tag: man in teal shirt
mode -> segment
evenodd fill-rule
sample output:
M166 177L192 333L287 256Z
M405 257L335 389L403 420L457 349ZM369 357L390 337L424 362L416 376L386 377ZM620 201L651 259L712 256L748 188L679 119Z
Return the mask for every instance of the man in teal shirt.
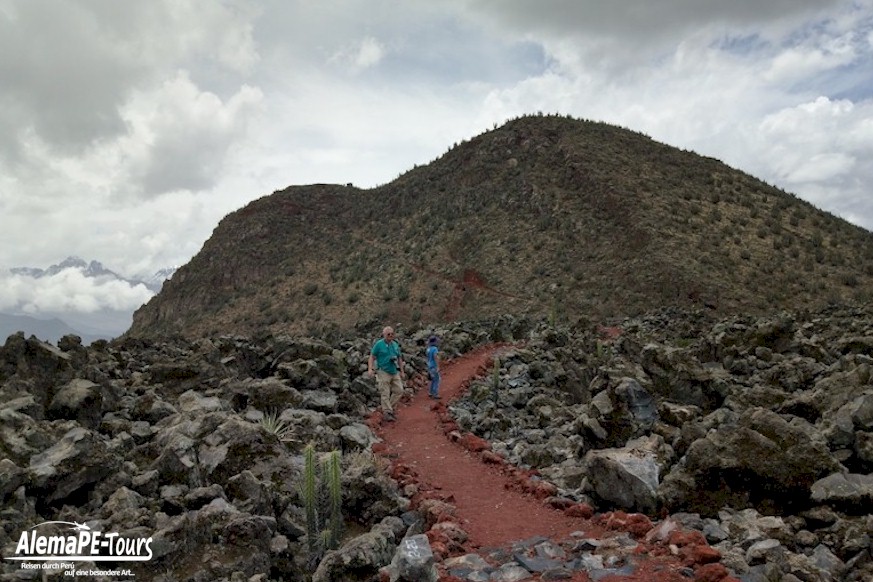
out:
M391 421L395 419L393 407L403 394L403 361L400 346L396 340L394 330L390 326L384 328L382 332L382 339L376 341L372 348L368 363L368 372L371 377L375 374L379 388L383 415L386 421Z

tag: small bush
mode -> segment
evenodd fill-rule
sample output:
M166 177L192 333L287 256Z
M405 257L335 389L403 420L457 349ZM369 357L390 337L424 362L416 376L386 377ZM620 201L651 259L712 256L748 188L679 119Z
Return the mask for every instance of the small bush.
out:
M846 286L854 288L858 286L859 282L857 276L853 273L848 273L841 276L841 283Z

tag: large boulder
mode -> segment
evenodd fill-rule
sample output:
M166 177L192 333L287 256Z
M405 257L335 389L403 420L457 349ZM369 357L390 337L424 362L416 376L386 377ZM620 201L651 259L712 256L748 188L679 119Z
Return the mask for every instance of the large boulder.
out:
M344 580L350 582L371 580L377 577L379 570L390 563L397 547L398 529L403 530L402 522L396 517L388 517L364 534L353 538L336 550L328 552L319 565L313 575L312 582L333 582L337 580Z
M650 433L659 415L655 398L638 380L628 377L622 377L616 380L596 379L591 384L591 390L594 395L591 399L589 410L597 422L596 426L601 427L605 432L605 445L622 446L630 439ZM585 431L599 440L596 427L590 425ZM606 386L597 386L605 382Z
M368 426L362 423L349 423L341 427L339 431L339 436L342 443L342 449L350 451L359 450L369 450L372 444L378 440L376 436Z
M329 414L337 411L337 406L338 398L335 392L328 390L307 390L302 392L302 401L300 405L303 408L323 412Z
M225 419L209 433L204 435L198 447L198 460L208 482L226 483L230 478L245 470L250 470L257 478L270 482L287 482L289 488L293 487L293 480L299 472L293 466L284 444L274 435L269 433L259 425L232 416Z
M281 411L289 407L298 406L302 400L302 396L296 389L289 386L287 382L276 377L269 377L262 379L247 378L232 383L225 388L225 392L230 400L235 410L242 410L249 406L263 412Z
M253 514L260 515L269 514L272 510L273 499L269 488L263 483L249 470L245 470L240 473L228 479L226 489L233 502L234 506Z
M33 396L27 395L8 402L0 409L0 456L7 458L22 466L27 464L33 455L48 448L58 440L54 430L33 418L28 412L35 408L39 408Z
M399 495L396 484L386 476L377 463L374 454L368 451L358 451L345 456L343 460L342 484L343 494L343 513L355 517L356 521L372 525L390 515L397 514L408 509L409 501Z
M99 482L116 472L122 461L112 452L103 438L98 434L82 427L75 427L70 430L52 447L31 457L29 468L30 480L40 499L45 503L54 504L61 502L83 489Z
M9 459L5 458L0 459L0 502L2 502L20 486L24 483L26 475L25 471Z
M151 461L150 468L158 472L161 482L167 484L184 484L193 487L203 484L203 478L199 463L197 448L200 435L202 420L183 419L179 416L175 416L157 431L152 440L146 445L139 448L137 452Z
M816 481L811 488L811 499L817 503L823 503L838 507L845 510L866 513L873 507L873 475L836 473Z
M152 536L153 560L138 572L144 578L148 577L148 569L160 568L167 572L168 579L216 580L233 578L247 580L270 569L273 537L277 529L276 519L268 516L255 516L242 512L222 498L217 498L197 510L178 516L164 519ZM188 572L195 572L194 577Z
M405 537L398 547L388 569L390 582L437 582L439 576L435 563L435 559L427 535L422 534Z
M14 379L17 395L32 394L41 407L47 407L53 398L56 387L61 386L72 380L75 375L72 356L52 345L34 338L24 339L24 333L20 332L9 337L0 351L0 386Z
M689 508L707 515L724 506L752 505L769 512L778 511L794 504L808 503L811 485L818 479L841 468L838 461L832 456L820 435L809 423L796 417L789 420L771 411L760 408L753 408L744 412L735 423L721 425L692 443L685 455L664 479L659 494L667 507L672 509Z
M873 364L869 363L869 358L858 356L845 356L836 364L836 368L832 373L825 375L817 381L812 389L812 401L818 409L821 416L827 419L831 413L852 402L861 395L873 380Z
M101 387L97 384L86 379L76 378L57 390L48 407L47 416L51 419L71 419L90 429L96 429L100 423L102 414L103 397Z
M632 378L624 378L615 389L615 394L618 399L623 402L637 424L640 430L649 432L659 417L657 403L652 395L636 380Z
M689 350L680 348L673 348L657 344L647 344L642 350L640 364L651 379L654 392L660 397L677 403L694 405L706 411L710 411L719 407L730 392L731 385L729 375L721 365L710 363L705 365L699 362Z
M248 469L258 479L270 482L285 483L287 488L293 488L293 481L298 473L284 444L277 435L271 433L258 423L249 422L227 412L211 412L204 414L178 414L168 418L158 425L154 438L147 444L137 448L137 455L154 470L158 471L162 482L180 484L195 487L215 483L224 486L232 477Z
M624 448L593 450L588 452L585 459L587 477L591 488L598 498L621 509L637 512L653 513L657 510L658 502L657 494L662 466L662 462L659 458L659 449L664 446L661 437L651 437L632 440Z
M328 353L315 358L301 358L289 361L284 361L276 365L276 376L285 379L294 387L303 390L331 389L336 391L347 374L347 369L344 352L329 349Z

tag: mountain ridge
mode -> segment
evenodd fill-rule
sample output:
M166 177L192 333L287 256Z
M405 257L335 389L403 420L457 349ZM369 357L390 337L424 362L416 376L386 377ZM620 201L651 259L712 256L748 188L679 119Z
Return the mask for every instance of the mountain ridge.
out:
M602 123L555 116L522 117L454 146L431 163L411 169L389 183L366 191L349 185L292 186L259 199L223 218L198 254L173 277L158 295L137 311L129 335L252 333L262 329L318 333L379 326L384 322L408 324L487 318L509 312L556 318L591 320L632 315L664 306L694 307L726 313L812 306L834 301L864 301L873 296L873 234L721 162L657 142L642 134Z

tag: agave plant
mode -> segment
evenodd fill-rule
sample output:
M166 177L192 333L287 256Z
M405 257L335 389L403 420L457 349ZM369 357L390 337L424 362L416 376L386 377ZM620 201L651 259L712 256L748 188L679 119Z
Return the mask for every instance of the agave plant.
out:
M289 442L293 441L293 434L292 425L280 417L280 413L274 409L264 414L259 421L260 425L268 432L274 435L282 442Z

